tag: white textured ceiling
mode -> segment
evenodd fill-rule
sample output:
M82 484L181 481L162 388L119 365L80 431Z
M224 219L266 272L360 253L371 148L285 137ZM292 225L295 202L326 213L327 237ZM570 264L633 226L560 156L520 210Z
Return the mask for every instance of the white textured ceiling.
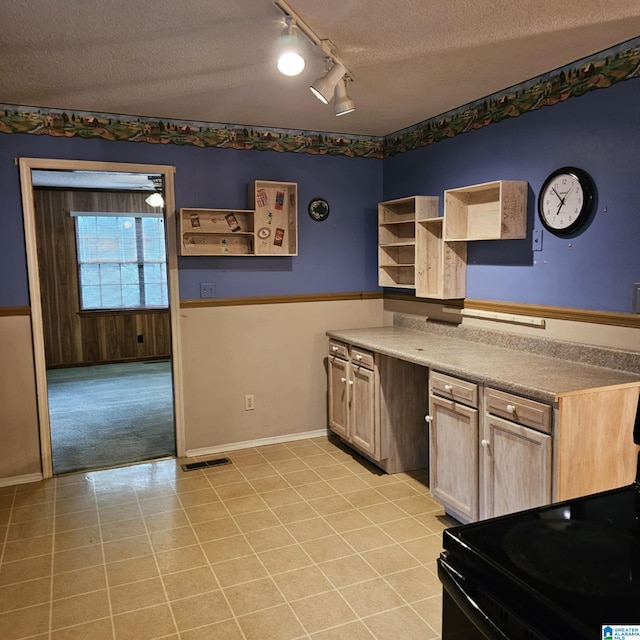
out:
M608 48L640 35L640 0L289 0L289 5L321 39L330 39L337 54L356 78L348 87L358 110L336 119L332 107L321 104L307 88L325 69L321 51L311 48L306 69L298 78L283 77L275 68L274 47L282 25L282 14L270 0L100 0L3 0L0 9L0 103L188 120L372 135L385 135Z

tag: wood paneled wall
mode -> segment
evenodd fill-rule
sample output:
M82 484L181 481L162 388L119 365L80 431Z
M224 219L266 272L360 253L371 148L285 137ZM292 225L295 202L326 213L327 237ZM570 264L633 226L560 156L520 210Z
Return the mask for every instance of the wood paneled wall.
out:
M35 189L34 191L46 362L48 367L53 367L166 357L170 355L169 310L149 311L80 312L78 273L74 218L69 215L70 211L146 212L154 210L143 201L147 194L142 193L77 191L57 189ZM138 342L138 336L142 336L142 342Z

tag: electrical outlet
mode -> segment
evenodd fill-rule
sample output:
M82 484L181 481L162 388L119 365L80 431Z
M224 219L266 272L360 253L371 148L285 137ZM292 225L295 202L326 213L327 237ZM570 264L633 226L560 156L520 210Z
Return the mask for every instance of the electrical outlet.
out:
M251 411L255 409L254 399L254 395L252 394L248 394L250 395L245 395L245 411Z
M200 283L200 298L216 298L216 283Z

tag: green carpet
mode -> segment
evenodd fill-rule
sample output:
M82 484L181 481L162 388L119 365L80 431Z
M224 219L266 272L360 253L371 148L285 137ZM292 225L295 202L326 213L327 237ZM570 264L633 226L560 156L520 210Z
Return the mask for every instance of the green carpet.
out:
M176 454L171 366L169 361L154 361L49 370L47 374L53 465L54 474L112 467Z

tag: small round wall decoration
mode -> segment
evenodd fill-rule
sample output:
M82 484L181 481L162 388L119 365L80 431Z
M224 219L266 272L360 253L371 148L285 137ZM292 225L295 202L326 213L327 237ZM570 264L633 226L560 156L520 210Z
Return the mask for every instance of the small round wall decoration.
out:
M320 198L313 198L309 203L308 208L308 212L311 218L316 221L322 221L326 220L329 215L330 209L328 202L324 199Z

